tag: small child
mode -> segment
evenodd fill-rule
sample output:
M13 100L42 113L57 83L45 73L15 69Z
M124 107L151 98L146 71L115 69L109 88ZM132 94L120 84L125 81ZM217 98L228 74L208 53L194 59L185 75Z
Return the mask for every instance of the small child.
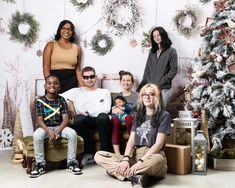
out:
M112 111L114 108L119 108L122 112L123 110L123 113L115 114L113 112L112 117L114 117L115 116L119 118L122 124L126 123L125 122L125 117L129 114L125 111L127 110L126 107L126 103L127 103L126 99L122 96L118 96L116 98L115 96L114 102L116 104L112 107Z
M36 115L38 127L33 135L34 145L34 149L36 164L35 168L31 172L29 176L33 178L37 177L45 173L45 166L46 162L44 158L44 139L48 137L50 142L53 142L61 137L67 139L68 141L67 167L67 171L73 173L71 174L77 175L82 173L81 169L78 167L78 163L76 159L77 141L77 133L72 129L67 126L69 121L67 105L65 99L58 94L60 87L59 78L53 75L51 75L45 78L45 83L44 87L46 91L46 94L40 98L36 100Z

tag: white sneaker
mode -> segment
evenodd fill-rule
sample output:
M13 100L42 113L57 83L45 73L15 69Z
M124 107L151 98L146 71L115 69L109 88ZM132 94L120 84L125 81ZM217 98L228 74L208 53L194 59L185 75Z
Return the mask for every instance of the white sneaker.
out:
M83 166L87 164L95 163L94 156L91 154L84 154L84 156L81 163L82 163Z

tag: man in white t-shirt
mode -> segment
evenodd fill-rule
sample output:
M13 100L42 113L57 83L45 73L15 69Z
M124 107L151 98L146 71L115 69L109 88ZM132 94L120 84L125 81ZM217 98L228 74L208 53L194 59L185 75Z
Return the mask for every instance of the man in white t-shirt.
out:
M92 141L91 130L95 130L98 129L99 134L100 144L101 150L110 151L112 147L111 140L112 129L109 117L109 113L111 108L111 95L109 90L105 89L97 88L96 83L97 79L95 69L88 66L82 69L82 77L85 85L84 87L74 88L67 91L61 94L67 101L70 115L74 116L74 129L76 130L77 134L81 136L84 140L84 152L85 154L82 163L84 165L93 162L94 148Z

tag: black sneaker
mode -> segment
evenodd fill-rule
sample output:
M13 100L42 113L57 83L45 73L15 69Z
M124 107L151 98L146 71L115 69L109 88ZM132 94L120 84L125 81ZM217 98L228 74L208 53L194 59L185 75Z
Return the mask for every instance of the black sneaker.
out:
M132 186L136 186L134 185L138 184L142 186L145 187L148 185L148 176L146 175L134 175L136 176L132 176L128 179L131 181Z
M36 164L35 168L31 171L29 176L30 178L34 178L38 177L43 174L45 173L45 165L41 164L43 163L39 163L37 164Z
M73 162L69 163L67 167L67 171L75 175L83 174L82 173L82 172L80 168L78 167L77 163Z

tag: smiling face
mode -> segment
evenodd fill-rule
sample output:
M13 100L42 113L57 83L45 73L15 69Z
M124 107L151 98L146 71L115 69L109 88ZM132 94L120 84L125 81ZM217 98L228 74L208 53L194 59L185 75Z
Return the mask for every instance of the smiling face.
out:
M120 81L122 89L124 90L131 91L131 90L133 86L132 77L129 75L123 75L121 81Z
M67 24L63 25L60 31L61 38L67 39L67 40L71 38L69 37L71 37L73 33L72 27L69 23L65 23Z
M92 71L85 71L82 76L83 78L84 83L86 87L90 88L94 88L96 83L96 76L94 72Z
M58 93L60 89L60 84L58 78L54 76L49 76L48 78L47 76L44 87L47 93L47 94L51 94L53 95Z

